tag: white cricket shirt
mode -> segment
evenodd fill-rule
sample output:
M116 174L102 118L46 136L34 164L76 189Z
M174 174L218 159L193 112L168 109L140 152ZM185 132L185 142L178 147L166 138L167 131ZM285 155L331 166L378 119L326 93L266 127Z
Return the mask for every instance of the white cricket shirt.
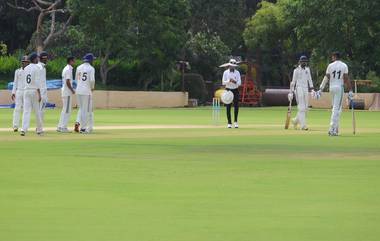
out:
M25 87L25 80L24 69L22 68L20 68L15 71L14 80L12 91L12 94L16 94L17 91L23 91Z
M95 85L95 70L93 66L92 66L88 63L84 63L78 67L76 71L76 75L75 75L77 82L76 94L81 95L92 95L92 89L94 89Z
M310 68L308 67L303 68L300 66L298 66L298 67L294 69L292 81L291 85L294 88L300 87L305 89L314 88L312 80Z
M330 79L329 84L330 82L330 87L342 87L344 84L343 74L348 74L348 67L346 64L339 60L337 60L329 65L325 73L330 75Z
M46 74L46 67L44 63L40 62L39 61L38 65L40 68L40 73L39 73L41 88L40 86L41 91L47 91Z
M25 83L24 81L25 86L25 90L33 90L40 89L41 85L40 83L40 79L41 79L39 75L41 73L41 69L39 65L37 64L32 64L34 63L30 64L24 69Z
M61 88L62 97L72 96L72 93L68 86L67 85L67 80L69 80L72 86L73 82L73 68L72 66L68 64L63 70L62 73L62 90Z
M228 70L224 71L223 76L222 83L226 88L231 89L237 89L241 84L241 76L239 71L235 69L236 70L232 71L230 69L226 69ZM232 79L236 81L236 84L229 81Z

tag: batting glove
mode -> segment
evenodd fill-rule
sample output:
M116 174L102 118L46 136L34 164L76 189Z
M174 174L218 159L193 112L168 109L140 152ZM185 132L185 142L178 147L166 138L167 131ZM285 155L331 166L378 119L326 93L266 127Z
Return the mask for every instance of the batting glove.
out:
M350 90L348 94L348 98L351 102L354 98L354 95L352 90L351 91Z
M293 99L294 97L294 95L291 91L288 95L288 99L290 103Z

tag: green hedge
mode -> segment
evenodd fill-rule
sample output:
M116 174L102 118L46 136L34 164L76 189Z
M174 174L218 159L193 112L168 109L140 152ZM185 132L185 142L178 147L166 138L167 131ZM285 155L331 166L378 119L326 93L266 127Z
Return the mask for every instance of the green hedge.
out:
M20 64L20 60L13 56L0 56L0 76L7 77L9 77L8 78L13 76L16 69L19 68Z

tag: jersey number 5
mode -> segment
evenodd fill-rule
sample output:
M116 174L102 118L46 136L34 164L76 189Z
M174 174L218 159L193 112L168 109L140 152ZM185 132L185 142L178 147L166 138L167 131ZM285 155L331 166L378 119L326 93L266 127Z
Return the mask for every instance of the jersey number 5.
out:
M28 74L26 77L26 81L29 85L31 82L31 74Z
M85 71L82 76L82 81L86 81L87 79L87 74Z

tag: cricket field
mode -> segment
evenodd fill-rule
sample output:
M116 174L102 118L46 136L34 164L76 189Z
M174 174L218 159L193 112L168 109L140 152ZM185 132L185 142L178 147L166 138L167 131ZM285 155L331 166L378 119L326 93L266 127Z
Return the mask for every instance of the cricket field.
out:
M53 129L58 122L59 110L48 110L46 114L46 126L51 128L42 138L30 131L25 138L10 130L12 110L0 110L0 241L322 241L379 241L380 236L380 112L357 112L357 135L353 137L350 112L343 112L340 137L327 136L330 110L313 110L308 114L310 131L283 130L287 108L242 108L240 114L240 129L226 129L223 109L221 115L222 124L213 126L211 108L192 109L161 109L95 110L95 134L86 135L74 134L58 134ZM73 123L76 111L71 118Z

